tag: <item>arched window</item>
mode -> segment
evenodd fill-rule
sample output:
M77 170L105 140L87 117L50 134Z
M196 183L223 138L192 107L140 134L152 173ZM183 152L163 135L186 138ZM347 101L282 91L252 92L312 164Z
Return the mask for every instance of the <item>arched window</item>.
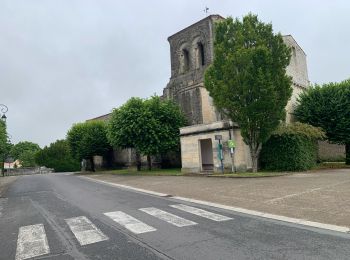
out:
M202 43L200 41L197 45L198 51L198 64L202 66L206 65L205 64L205 58L204 47Z
M296 48L293 46L292 45L292 50L291 61L289 62L294 62L295 65L298 65L297 58Z
M182 67L181 72L183 73L188 71L189 70L190 60L190 55L188 50L186 49L182 49L182 59L181 64L182 62L181 67Z

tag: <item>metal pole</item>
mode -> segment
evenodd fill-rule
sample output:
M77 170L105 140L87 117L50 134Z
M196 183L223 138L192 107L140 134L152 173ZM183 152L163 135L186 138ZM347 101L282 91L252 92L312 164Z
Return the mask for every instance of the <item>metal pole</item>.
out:
M231 164L231 172L234 173L235 173L234 158L234 152L232 152L232 148L230 148ZM229 129L229 139L232 140L231 129Z
M220 151L219 149L220 157L221 165L221 169L222 175L224 173L223 160L223 149L221 148L222 146L221 145L221 141L219 138L219 145Z

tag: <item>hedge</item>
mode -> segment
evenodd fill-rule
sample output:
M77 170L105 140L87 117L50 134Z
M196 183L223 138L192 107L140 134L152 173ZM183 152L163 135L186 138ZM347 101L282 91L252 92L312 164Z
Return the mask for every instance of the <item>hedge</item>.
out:
M299 123L295 123L286 126L282 126L274 132L267 142L263 144L260 156L260 166L262 169L274 171L304 171L313 168L317 162L317 140L325 138L324 132L319 128L314 127L310 125Z

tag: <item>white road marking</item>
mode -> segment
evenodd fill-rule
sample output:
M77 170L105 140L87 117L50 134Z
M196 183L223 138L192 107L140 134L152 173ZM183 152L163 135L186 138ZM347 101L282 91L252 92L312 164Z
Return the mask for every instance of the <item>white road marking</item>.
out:
M345 233L350 233L350 228L348 227L322 223L318 222L312 222L302 219L286 217L284 216L271 214L259 211L242 208L238 207L230 206L212 202L196 199L189 198L178 196L173 196L172 199L179 200L186 202L194 203L198 204L217 208L231 211L236 213L240 213L248 215L254 216L281 221L312 227L329 230ZM158 196L163 197L167 197L167 194L157 192L143 189L139 189L131 186L117 184L110 182L98 180L83 176L79 176L79 178L83 178L90 181L116 187L138 192L141 192L150 195Z
M349 183L350 181L346 181L344 182L339 182L331 185L327 185L325 186L312 189L306 190L302 192L290 194L280 197L272 199L270 199L266 201L263 202L267 203L273 203L281 201L286 199L295 197L303 195L317 191L324 189L333 188L333 187L347 183Z
M147 232L156 231L156 229L151 226L150 226L127 214L121 211L117 211L113 212L108 212L103 214L107 216L110 218L114 221L136 234L146 233Z
M109 186L112 186L124 189L132 190L135 191L145 193L152 195L164 197L168 196L168 194L157 192L152 191L139 188L136 188L131 186L114 183L109 182L101 180L99 180L87 177L88 176L77 176L80 178L86 179L90 181L98 183L102 183Z
M231 220L232 218L221 215L214 213L201 209L189 206L182 204L178 204L176 205L170 205L171 207L179 209L192 214L199 216L216 221L224 221Z
M16 255L15 259L18 260L26 259L35 257L47 254L51 253L50 252L44 226L43 224L38 224L34 225L20 227L18 236L17 245Z
M183 218L167 212L153 207L148 207L150 208L144 208L138 209L157 218L165 221L178 227L190 226L191 225L196 225L197 223Z
M102 231L97 228L89 219L84 216L79 216L81 217L77 217L66 219L65 220L78 241L82 246L103 241L108 240L108 237L102 233Z
M335 225L309 221L302 219L294 218L278 215L252 210L220 204L206 201L188 198L178 196L174 196L173 199L175 199L193 203L214 207L231 211L259 217L270 219L286 222L317 228L329 230L345 233L350 233L350 227L339 226Z

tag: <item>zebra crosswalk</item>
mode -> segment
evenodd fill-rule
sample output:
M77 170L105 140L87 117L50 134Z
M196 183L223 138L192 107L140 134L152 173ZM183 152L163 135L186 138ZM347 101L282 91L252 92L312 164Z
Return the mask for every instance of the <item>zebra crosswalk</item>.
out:
M202 217L212 220L217 221L226 221L231 219L233 219L222 215L220 215L215 213L209 212L205 210L189 206L182 204L178 204L176 205L169 205L172 207L189 213Z
M167 212L153 207L149 207L151 208L141 208L140 210L150 215L167 222L178 227L190 226L191 225L196 225L197 223L183 218Z
M101 241L108 240L108 237L102 233L102 231L97 228L89 219L84 216L79 216L81 217L76 217L68 219L66 219L66 222L80 244L81 246L99 242Z
M37 225L32 225L20 227L18 237L17 243L16 260L19 260L31 258L51 253L49 247L48 242L43 224L35 224Z
M150 226L131 216L121 211L114 211L116 212L112 212L104 213L104 214L116 222L130 231L136 234L140 234L149 232L157 230L154 227Z
M16 254L16 260L28 259L45 255L50 254L49 242L46 235L44 224L35 224L33 225L20 227L18 234ZM84 246L109 240L109 237L102 232L87 216L78 216L65 219L65 222L76 239L80 246ZM131 215L122 211L113 211L103 213L103 215L121 227L135 234L140 234L157 231L157 228L146 223ZM179 228L184 227L189 227L197 225L199 224L193 221L176 215L165 210L151 207L137 209L137 210L157 219ZM218 222L219 221L224 221L231 220L232 218L198 208L181 204L176 204L174 205L169 205L173 210L175 209L195 215L204 218Z

